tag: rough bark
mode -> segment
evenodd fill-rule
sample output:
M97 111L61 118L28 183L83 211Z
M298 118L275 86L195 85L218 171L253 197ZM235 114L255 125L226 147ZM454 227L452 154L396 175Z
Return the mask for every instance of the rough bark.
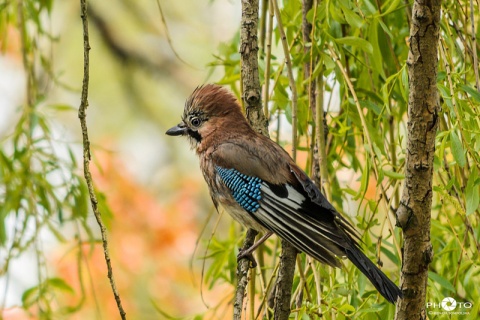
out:
M247 120L254 130L268 136L268 128L266 120L262 110L258 66L258 42L257 38L258 10L259 5L258 0L249 1L242 0L241 33L240 53L241 55L241 74L243 90L243 94L242 98L245 104ZM237 285L234 304L234 320L240 320L242 317L242 313L246 287L248 283L248 271L250 267L250 262L247 258L239 261L237 268ZM249 228L242 250L246 250L254 244L254 239L258 232Z
M291 299L296 257L297 251L289 242L282 240L282 252L277 280L276 283L276 287L274 303L274 320L285 320L289 319L290 311L290 303Z
M247 0L242 0L241 31L241 41L240 45L241 63L241 74L243 90L243 94L242 98L246 109L246 116L248 121L254 130L268 136L268 128L266 119L263 113L261 102L260 85L258 69L258 42L257 38L258 10L259 5L258 0L249 1ZM237 268L237 284L234 305L234 319L238 320L242 319L243 303L248 282L248 271L250 267L250 262L247 258L239 261ZM258 232L249 228L242 250L246 250L254 244L255 237Z
M258 67L258 33L259 0L242 0L241 35L240 33L241 74L243 89L243 94L242 98L245 105L247 119L254 130L268 136L268 122L262 110L261 91ZM275 319L288 319L290 312L290 301L295 264L296 251L287 241L282 241L282 257L279 268L279 274L276 285L275 304ZM242 278L239 278L236 297L239 297L239 290L244 290L248 280L247 273L240 272L242 267L239 263L238 271ZM241 308L237 312L237 307L241 307L243 303L243 294L241 304L235 306L236 314L241 315Z
M268 136L268 124L262 109L261 92L258 67L258 39L257 35L258 29L258 18L259 0L242 0L241 37L240 47L241 61L241 73L243 88L243 94L242 98L245 105L247 118L250 124L256 131Z
M396 320L426 319L425 303L428 274L428 265L432 260L433 252L430 240L430 220L431 216L433 163L435 147L435 137L438 124L439 99L436 83L438 59L437 57L441 4L440 0L414 0L410 33L410 50L407 62L409 78L408 132L406 156L405 182L402 196L397 213L397 225L402 228L404 237L403 260L401 279L401 287L405 297L398 303L396 314Z
M233 320L241 320L242 318L243 302L245 295L246 288L248 283L248 275L250 267L250 261L247 259L243 259L239 261L237 268L237 282L238 280L234 301L234 311ZM248 229L246 237L243 245L242 250L245 250L251 247L254 243L255 238L258 232L252 229Z
M92 209L98 225L99 225L102 241L103 250L107 268L107 274L120 316L121 320L126 320L126 313L122 305L121 298L116 286L114 278L112 265L108 246L107 231L102 219L100 210L99 210L97 197L94 188L93 181L90 170L91 154L87 123L87 115L86 111L88 106L89 76L90 64L89 66L90 57L89 30L88 25L87 4L87 0L80 0L81 16L83 30L84 70L82 85L81 98L78 114L80 121L83 145L83 155L84 175L88 190Z

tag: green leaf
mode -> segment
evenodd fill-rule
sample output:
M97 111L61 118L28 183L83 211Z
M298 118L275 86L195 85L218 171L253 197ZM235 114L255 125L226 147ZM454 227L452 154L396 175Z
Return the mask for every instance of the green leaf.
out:
M45 282L49 285L56 289L60 289L59 290L71 293L74 293L74 289L69 285L63 279L59 278L50 278Z
M393 1L392 1L388 8L385 10L381 12L383 13L379 16L385 16L389 14L393 11L396 10L400 3L400 0L395 0Z
M6 232L5 219L4 215L2 211L0 211L0 247L4 246L6 243L7 234Z
M366 193L369 180L370 172L370 162L367 157L367 160L363 169L361 179L361 185L357 195L354 199L357 200L363 197L364 197L365 193Z
M463 168L466 164L466 160L463 146L459 138L455 132L456 131L450 131L451 150L454 158L459 166Z
M480 103L480 92L479 92L471 87L463 84L459 86L461 87L460 88L467 93L471 95L471 97L479 103Z
M404 174L402 173L395 172L390 170L383 170L385 176L390 177L390 178L400 180L405 178Z
M38 298L39 292L39 287L37 286L33 286L35 287L32 287L23 292L21 299L23 308L27 309L28 308L33 305Z
M84 181L79 179L79 185L75 187L79 188L78 189L74 191L74 202L72 208L72 214L74 218L86 218L89 212L88 201L89 194L87 185Z
M348 304L343 304L345 305L340 306L337 311L339 312L343 312L354 313L356 310L352 305Z
M325 67L325 73L327 74L333 70L335 69L336 65L335 61L328 55L324 53L321 53Z
M372 305L368 308L362 308L357 310L357 313L371 313L378 312L384 309L386 305L386 304L382 303L384 304L374 304Z
M347 8L344 7L343 10L345 17L346 20L349 25L355 28L361 28L364 22L365 21L361 18L351 10Z
M380 75L385 76L384 74L383 65L383 59L382 54L380 48L378 30L379 19L373 19L369 26L368 37L371 42L372 48L372 56L375 57L371 62L372 62L372 69L379 73Z
M358 48L368 53L372 54L373 52L373 48L371 44L366 40L353 36L347 36L349 37L338 38L340 39L335 39L335 42L346 45Z
M469 215L475 212L479 205L480 201L480 193L479 186L476 182L478 176L478 172L476 167L472 167L474 168L469 176L466 187L466 214Z
M397 265L399 264L399 260L396 255L392 252L390 251L386 248L382 246L380 250L381 250L381 252L385 254L395 265Z
M447 290L452 292L456 292L455 288L454 287L451 283L450 281L434 272L428 271L428 275L430 280L431 280L435 283L437 283L441 285L441 287Z

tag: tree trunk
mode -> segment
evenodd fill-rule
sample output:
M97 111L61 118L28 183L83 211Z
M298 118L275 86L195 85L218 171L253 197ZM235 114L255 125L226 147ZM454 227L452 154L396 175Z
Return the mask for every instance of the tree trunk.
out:
M247 119L254 130L268 136L268 122L262 110L261 92L258 68L258 20L259 0L242 0L241 35L240 51L241 57L241 74L243 89L243 100L245 104ZM279 320L288 319L290 312L290 301L295 264L296 251L287 241L282 241L282 258L280 262L279 275L276 285L275 306L275 319ZM239 294L240 291L244 292L243 286L246 286L247 280L247 273L243 272L244 268L243 264L249 261L241 261L237 269L237 274L242 275L237 286L236 303L234 312L236 316L241 317L241 308L243 303L243 299L239 300L243 295Z
M403 260L401 279L401 286L404 296L398 303L395 320L426 319L425 305L428 274L428 265L432 261L433 253L430 238L430 222L432 199L432 181L436 131L438 126L439 97L436 83L438 60L437 56L441 2L437 0L415 0L412 13L412 21L410 33L410 49L407 62L409 77L408 134L407 143L405 181L401 201L397 213L397 225L402 228L404 237Z

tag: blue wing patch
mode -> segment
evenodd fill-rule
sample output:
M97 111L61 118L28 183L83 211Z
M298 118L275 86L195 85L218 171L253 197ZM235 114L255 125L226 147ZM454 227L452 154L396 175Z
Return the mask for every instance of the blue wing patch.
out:
M262 199L261 188L262 180L257 177L252 177L241 173L234 169L228 169L217 166L215 168L227 187L231 190L233 198L235 199L237 203L250 213L256 212L260 205L258 201Z

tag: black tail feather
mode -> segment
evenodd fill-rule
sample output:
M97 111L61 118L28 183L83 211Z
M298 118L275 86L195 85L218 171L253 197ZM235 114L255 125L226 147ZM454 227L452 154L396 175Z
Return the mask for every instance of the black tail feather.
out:
M346 254L349 259L370 281L380 293L386 299L391 303L395 304L399 296L401 299L403 296L402 292L399 287L395 284L379 269L375 265L359 248L354 245L351 248L345 249Z

